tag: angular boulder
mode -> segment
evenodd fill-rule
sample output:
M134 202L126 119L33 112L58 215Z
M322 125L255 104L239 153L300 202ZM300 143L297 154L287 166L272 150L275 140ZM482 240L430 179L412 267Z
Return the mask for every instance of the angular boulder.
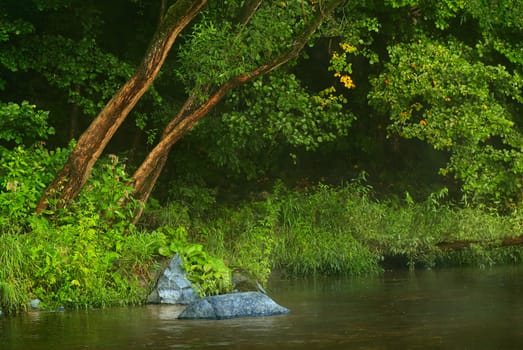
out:
M188 304L200 298L194 289L190 281L186 277L185 271L182 266L182 259L177 253L171 261L168 267L164 271L162 275L159 279L156 287L150 294L147 299L147 303L160 304Z
M180 319L207 319L216 320L243 317L247 317L268 316L286 314L291 310L281 306L265 294L258 292L241 292L207 297L198 300L191 303L182 311L178 317Z

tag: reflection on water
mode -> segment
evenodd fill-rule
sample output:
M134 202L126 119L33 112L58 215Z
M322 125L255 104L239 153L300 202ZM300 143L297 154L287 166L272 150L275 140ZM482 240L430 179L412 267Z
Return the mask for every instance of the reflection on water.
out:
M181 308L177 306L153 306L55 313L46 312L34 313L12 318L0 318L0 349L46 349L60 350L93 349L326 349L523 349L523 267L505 267L489 270L442 270L409 272L405 271L387 272L381 277L345 279L315 279L287 281L273 280L268 291L276 301L292 310L291 314L282 316L214 321L176 320Z

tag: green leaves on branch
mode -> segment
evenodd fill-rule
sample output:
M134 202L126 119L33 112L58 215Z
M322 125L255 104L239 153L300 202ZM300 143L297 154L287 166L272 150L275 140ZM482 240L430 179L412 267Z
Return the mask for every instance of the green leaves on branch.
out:
M446 0L440 1L410 0L386 0L385 4L394 8L400 8L404 7L409 8L411 19L415 25L421 20L430 25L434 24L437 29L442 30L447 29L450 25L452 20L459 16L469 3L463 0Z
M14 149L9 151L0 149L0 157L2 161L0 165L0 232L6 232L21 233L26 231L29 225L28 220L34 215L33 212L38 200L49 182L51 182L58 168L62 166L68 154L68 149L58 149L55 151L49 151L39 144L38 146L30 148L26 148L19 146Z
M335 89L331 88L314 95L308 92L293 75L273 75L265 79L260 79L256 81L249 87L231 96L230 102L243 108L232 111L224 115L222 120L228 125L233 137L237 134L249 134L253 135L256 130L262 131L262 137L268 141L275 140L281 141L296 147L303 147L308 150L317 148L320 143L331 141L340 135L345 135L354 117L343 113L342 109L346 100L341 96L335 94Z
M221 111L220 118L210 119L202 130L202 134L213 133L205 138L215 138L218 146L210 147L208 151L213 161L219 165L245 172L252 176L258 171L264 171L262 163L250 164L255 161L251 155L263 153L268 154L272 151L289 146L293 149L315 150L323 143L330 142L347 133L354 117L342 109L347 100L341 95L337 94L335 88L329 88L317 94L313 94L305 89L294 75L288 74L274 74L259 79L230 94L226 102L227 112ZM217 134L216 130L224 130Z
M203 86L218 86L226 82L233 77L243 74L269 62L286 49L295 38L302 28L306 16L310 13L312 6L308 5L302 7L294 1L284 7L273 3L265 2L252 18L246 26L214 16L220 13L207 11L202 20L194 25L186 43L180 48L177 74L187 88L187 90L196 91Z
M34 29L33 25L27 22L20 20L11 20L7 18L4 14L0 14L0 42L6 42L13 38L13 37L18 36L32 32ZM3 63L5 62L1 62L1 55L0 57L0 62Z
M443 44L426 38L415 43L395 45L389 48L390 62L386 64L384 72L372 81L374 87L369 96L371 104L390 116L392 123L389 130L405 137L424 140L437 149L448 151L451 156L447 168L440 171L445 175L450 172L463 182L463 188L481 201L498 201L505 197L510 201L520 201L520 180L523 170L519 165L523 144L523 137L518 130L514 113L517 104L522 102L521 93L523 81L518 74L512 74L502 66L491 66L478 61L472 49L462 44L453 41Z
M105 103L115 92L132 74L132 67L111 54L104 52L98 45L95 40L87 38L77 41L60 36L44 36L35 39L31 52L25 52L31 58L29 62L30 67L43 75L52 86L67 92L68 102L79 106L84 114L92 116L99 112Z
M0 103L0 140L9 142L13 142L18 145L24 144L28 144L37 140L46 140L48 135L54 134L54 129L47 124L48 115L48 111L37 110L35 105L31 105L26 100L19 104L10 102L6 104Z

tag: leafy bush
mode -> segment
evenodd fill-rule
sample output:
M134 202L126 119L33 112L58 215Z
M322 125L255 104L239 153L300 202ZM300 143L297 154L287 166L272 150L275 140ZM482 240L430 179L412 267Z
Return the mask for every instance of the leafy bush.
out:
M50 213L55 214L49 219L37 216L33 212L46 184L52 180L57 169L66 159L69 150L47 151L41 144L31 148L17 147L12 150L1 149L3 161L0 165L0 180L2 184L0 195L0 231L2 268L0 272L1 303L6 312L14 312L25 308L30 297L42 300L42 308L53 308L61 305L71 307L102 306L127 303L138 303L144 300L147 287L143 282L150 276L146 274L154 265L159 246L154 235L143 235L142 240L127 239L128 235L136 238L130 219L136 207L134 202L128 198L130 189L127 185L129 179L125 172L125 168L116 157L109 157L94 172L85 189L74 203L68 207ZM155 245L155 250L138 253L137 244L148 246Z
M231 272L222 259L209 255L203 248L202 244L193 244L188 242L187 235L187 231L182 226L175 229L171 227L162 227L159 231L164 243L159 249L159 253L166 257L170 257L174 254L178 254L182 257L183 263L183 267L187 273L187 277L201 296L214 295L230 291L232 287L231 276Z
M22 232L28 228L27 220L32 216L37 203L47 184L51 182L58 168L64 163L69 151L68 149L57 149L54 151L50 151L44 148L42 144L26 148L27 147L18 146L12 150L9 150L0 148L0 156L2 160L0 164L0 232Z
M38 140L45 140L47 136L54 133L54 129L47 125L48 112L39 110L36 110L36 106L25 101L20 104L10 102L6 104L0 102L0 140L11 142L17 145L26 144L30 144Z
M60 306L65 306L71 308L90 307L94 306L99 307L122 304L135 303L140 301L140 291L136 279L117 270L117 260L121 257L120 246L126 232L119 230L101 230L98 224L100 219L96 214L89 217L84 217L74 224L67 224L58 226L52 225L45 219L34 219L32 223L32 231L28 238L28 256L31 266L31 278L33 282L32 293L41 300L44 308L54 308Z

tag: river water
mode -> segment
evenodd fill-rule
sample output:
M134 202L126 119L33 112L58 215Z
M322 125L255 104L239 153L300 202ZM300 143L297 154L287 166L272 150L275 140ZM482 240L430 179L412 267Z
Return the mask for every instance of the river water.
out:
M271 317L235 319L218 321L183 321L175 319L180 307L151 305L140 307L82 311L50 312L32 312L22 316L0 318L0 350L26 350L39 349L46 350L107 349L129 350L140 349L416 349L523 349L523 267L500 267L486 270L462 269L385 272L382 276L359 278L305 279L288 281L275 278L269 283L269 294L279 303L291 309L291 314Z

